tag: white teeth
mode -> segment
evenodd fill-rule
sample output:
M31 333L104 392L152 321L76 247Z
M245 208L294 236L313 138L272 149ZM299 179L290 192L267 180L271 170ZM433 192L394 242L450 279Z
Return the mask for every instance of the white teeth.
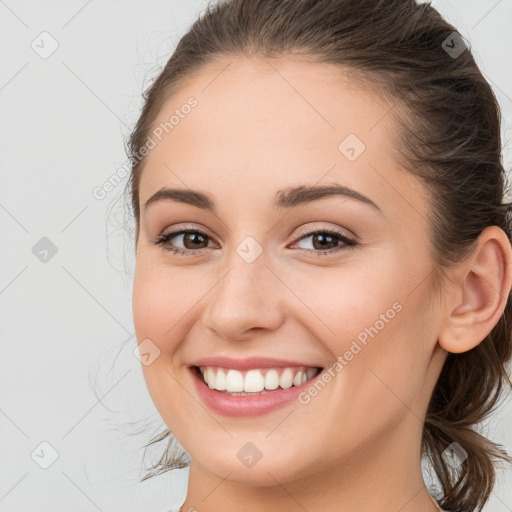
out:
M226 390L230 392L240 392L244 391L244 378L240 372L236 370L230 369L227 374L226 381ZM215 385L216 383L214 380L213 384Z
M286 389L292 386L293 382L293 372L291 368L285 368L282 373L279 380L280 387Z
M215 380L215 389L220 390L218 391L226 390L226 374L223 369L219 368L216 375Z
M260 393L275 390L279 388L287 389L293 386L298 386L310 379L317 374L317 368L295 367L289 367L281 369L253 369L243 372L232 369L226 369L214 367L201 367L201 372L204 380L210 389L215 389L219 391L224 391L228 393Z
M294 376L293 381L293 385L296 386L300 385L302 382L302 375L303 375L302 371L300 371Z
M264 385L265 389L270 390L274 390L278 388L279 386L279 377L278 373L275 369L271 369L269 370L268 370L265 376L265 380Z
M243 390L246 392L259 392L263 391L264 387L264 378L262 374L257 370L251 370L247 372L247 373L244 379Z
M212 368L208 368L206 371L205 376L205 382L208 383L209 386L212 390L215 386L215 374Z

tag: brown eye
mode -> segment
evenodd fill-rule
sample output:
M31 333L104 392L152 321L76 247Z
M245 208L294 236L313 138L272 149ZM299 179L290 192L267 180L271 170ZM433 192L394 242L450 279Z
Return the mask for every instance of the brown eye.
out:
M336 248L339 244L339 239L331 235L317 234L312 235L313 245L314 248L319 250L326 249Z
M320 254L334 253L342 250L346 248L350 248L356 246L357 242L349 238L341 232L334 231L323 229L325 230L317 230L306 234L299 238L295 245L298 245L299 242L303 240L311 239L310 246L309 248L301 248L306 252Z
M211 239L207 234L197 230L179 230L159 236L153 243L156 245L161 245L164 250L178 254L191 255L201 254L208 248L208 244ZM183 247L178 246L183 244Z
M186 249L200 249L208 246L207 236L205 236L197 232L187 232L176 236L183 236L183 243Z

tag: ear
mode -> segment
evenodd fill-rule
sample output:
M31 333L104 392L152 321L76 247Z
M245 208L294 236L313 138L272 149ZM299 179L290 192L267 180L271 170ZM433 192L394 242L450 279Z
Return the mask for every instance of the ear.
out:
M511 244L504 231L496 226L490 226L482 232L470 257L455 270L452 279L454 285L446 302L446 318L442 324L438 339L440 346L450 353L461 353L472 349L484 340L498 322L503 313L512 285L512 251Z

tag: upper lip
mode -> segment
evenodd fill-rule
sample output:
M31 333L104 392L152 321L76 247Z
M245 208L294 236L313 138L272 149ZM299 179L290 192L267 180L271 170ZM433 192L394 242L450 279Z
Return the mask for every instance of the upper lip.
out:
M222 356L212 356L199 359L191 363L191 366L210 366L231 369L245 370L263 368L290 367L307 367L318 368L322 366L309 363L293 361L281 359L263 357L233 358Z

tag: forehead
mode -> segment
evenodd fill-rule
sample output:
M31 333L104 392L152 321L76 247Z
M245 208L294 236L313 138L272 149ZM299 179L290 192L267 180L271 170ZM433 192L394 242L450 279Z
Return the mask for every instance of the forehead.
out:
M336 66L310 62L294 58L270 59L224 59L204 67L165 102L153 125L153 133L159 129L159 137L154 138L156 143L147 156L140 184L140 204L162 186L178 186L206 190L216 196L243 204L250 197L261 196L273 201L276 190L296 185L321 183L324 179L357 188L385 203L397 195L422 194L417 179L400 169L395 158L394 141L397 131L391 112L393 108L391 101L368 90L352 74Z
M177 146L180 135L196 145L197 150L219 149L219 143L227 145L232 153L235 147L244 147L245 155L252 147L257 152L263 145L274 148L310 147L323 141L337 143L350 133L357 135L366 145L374 145L383 135L390 136L389 125L391 121L389 102L366 89L362 83L358 83L352 73L332 65L309 62L292 57L285 59L266 59L262 58L222 60L203 67L174 94L165 103L154 123L154 128L165 126L175 113L173 127L162 136ZM187 113L181 115L180 110L187 110L186 104L192 96L198 104ZM150 156L156 156L159 151L153 151Z

